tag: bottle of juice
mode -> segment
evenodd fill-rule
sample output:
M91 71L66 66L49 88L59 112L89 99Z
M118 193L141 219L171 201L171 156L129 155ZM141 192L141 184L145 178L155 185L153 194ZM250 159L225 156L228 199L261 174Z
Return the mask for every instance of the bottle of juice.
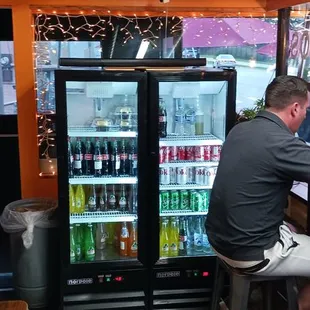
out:
M137 222L133 222L132 225L132 226L129 239L129 256L132 257L137 257L138 248L138 244L137 227Z
M77 187L75 197L75 213L83 213L85 210L85 195L83 187L80 183Z
M170 225L169 238L169 255L170 257L174 257L178 256L179 235L179 231L176 219L172 217Z
M88 223L86 229L85 229L84 248L85 253L84 251L85 260L88 261L94 261L95 259L95 243L93 235L93 227L91 223Z
M169 255L169 242L168 225L168 220L164 219L163 219L161 227L160 238L160 257L168 257Z
M74 227L72 226L70 226L70 263L74 263L76 261L76 257L75 253L76 249L74 235Z
M128 252L129 236L129 232L127 227L127 223L123 221L120 233L120 253L121 256L128 256Z
M74 190L71 184L69 186L69 209L71 214L75 213L76 212L76 208L75 197Z

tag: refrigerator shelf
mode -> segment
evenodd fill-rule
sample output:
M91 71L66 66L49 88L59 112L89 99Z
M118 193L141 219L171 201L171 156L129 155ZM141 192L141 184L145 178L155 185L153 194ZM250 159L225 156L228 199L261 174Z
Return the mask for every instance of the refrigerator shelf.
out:
M69 128L68 131L68 136L73 137L99 137L114 138L112 137L119 138L133 138L137 137L137 132L135 131L96 131L96 128L93 128L85 127L85 129L81 128L77 129Z
M86 185L101 184L99 185L106 184L136 184L137 182L137 177L90 177L84 176L86 177L79 177L69 178L69 183L73 185L77 185L79 184Z
M136 214L132 214L128 212L112 211L97 211L95 212L86 212L79 214L71 214L70 217L70 224L85 223L93 223L112 222L132 222L136 220L137 219L137 215Z
M165 138L160 138L159 145L160 146L189 146L210 145L222 145L223 141L219 139L215 136L211 134L208 133L204 135L194 136L185 136L169 135Z
M167 216L198 216L207 215L208 213L208 211L205 211L195 212L191 210L170 210L168 211L164 211L160 213L161 218L162 217Z
M159 167L163 168L180 167L203 167L201 166L207 167L211 167L218 166L218 163L220 162L210 162L202 161L204 162L193 161L189 161L183 160L185 161L179 160L181 161L174 161L167 163L160 164Z
M186 189L184 190L194 189L198 190L203 189L212 189L212 186L208 185L202 185L194 184L190 183L192 184L186 184L182 185L176 184L162 185L161 184L159 189L162 190L179 190Z

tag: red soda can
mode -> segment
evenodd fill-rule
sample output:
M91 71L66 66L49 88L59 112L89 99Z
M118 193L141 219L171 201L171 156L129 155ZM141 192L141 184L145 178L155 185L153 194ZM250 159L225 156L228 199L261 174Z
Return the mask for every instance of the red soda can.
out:
M204 146L196 146L195 149L195 161L204 161Z
M180 146L179 145L178 150L177 156L178 160L186 160L186 155L185 148L184 146Z
M178 158L178 147L176 146L171 146L170 149L170 161L176 161Z
M193 161L195 160L195 150L193 146L187 146L186 149L186 160Z
M204 161L211 161L211 153L212 149L210 145L206 145L205 147L204 145Z
M160 147L159 156L159 163L161 164L165 163L169 163L169 154L170 152L169 147L163 146L165 147Z
M219 145L214 146L212 147L211 156L211 161L218 161L220 160L221 148L223 148Z

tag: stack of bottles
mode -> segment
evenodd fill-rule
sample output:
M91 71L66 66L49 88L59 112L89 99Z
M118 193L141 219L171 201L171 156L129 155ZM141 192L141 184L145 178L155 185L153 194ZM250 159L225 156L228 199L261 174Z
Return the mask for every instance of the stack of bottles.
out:
M69 187L69 208L71 214L77 214L85 212L106 211L116 211L133 213L137 212L137 185L123 185L125 184L117 185L82 185L80 184L75 187L70 184Z
M205 221L205 217L195 217L172 217L168 218L164 217L161 219L160 240L160 258L168 257L187 256L203 254L212 255L214 254L210 246L204 225Z
M137 257L138 247L137 226L137 222L127 223L126 221L121 223L99 223L77 224L70 226L70 259L71 263L87 261L87 262L104 259L112 259L118 257Z

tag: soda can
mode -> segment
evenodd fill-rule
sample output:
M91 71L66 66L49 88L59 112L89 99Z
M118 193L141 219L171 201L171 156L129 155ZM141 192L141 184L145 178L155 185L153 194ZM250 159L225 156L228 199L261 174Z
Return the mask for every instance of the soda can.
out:
M185 150L186 152L186 160L193 161L195 160L195 150L194 146L187 146Z
M204 161L204 146L195 146L195 161Z
M168 211L169 209L170 201L169 192L167 191L161 191L160 194L160 209L161 213L163 211Z
M205 170L205 177L204 184L211 187L213 186L214 181L217 169L217 167L206 167Z
M195 183L199 185L204 185L205 183L205 168L203 167L196 167L195 170Z
M200 191L201 197L202 195L203 211L208 211L209 201L209 190L202 190L204 191Z
M220 160L221 148L223 148L219 145L214 146L212 147L211 156L211 161L218 161Z
M179 192L175 190L173 191L171 191L170 196L170 210L178 210L179 208Z
M180 193L180 210L188 210L190 206L189 196L189 192L186 190L181 190Z
M164 147L160 147L159 154L159 163L161 164L170 162L169 161L169 155L170 151L169 147L163 146Z
M165 185L171 184L170 183L170 168L160 168L160 184Z
M182 185L187 184L188 180L188 172L187 167L178 167L177 169L176 167L176 172L177 184Z
M177 179L176 172L177 168L173 167L174 168L170 168L170 184L177 184Z
M199 191L192 191L191 194L190 198L190 202L191 210L194 212L199 212L203 211L203 198Z
M212 149L210 145L206 145L205 147L204 145L204 161L211 161L211 153Z
M186 157L185 146L179 146L178 149L178 154L177 156L178 160L186 160Z
M178 160L178 147L176 146L171 146L170 149L170 161L174 161Z
M187 170L188 175L187 180L188 183L195 183L195 168L193 167L188 167Z

